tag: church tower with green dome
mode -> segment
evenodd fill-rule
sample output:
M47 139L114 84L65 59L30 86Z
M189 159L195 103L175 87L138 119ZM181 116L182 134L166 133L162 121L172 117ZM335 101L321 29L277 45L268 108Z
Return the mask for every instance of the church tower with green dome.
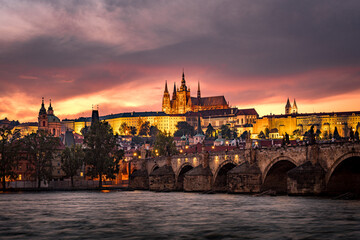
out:
M50 132L53 136L58 137L60 136L61 132L61 126L60 119L54 115L54 111L52 106L51 104L51 100L50 98L50 102L47 112L44 105L44 98L42 98L42 102L38 118L38 129Z

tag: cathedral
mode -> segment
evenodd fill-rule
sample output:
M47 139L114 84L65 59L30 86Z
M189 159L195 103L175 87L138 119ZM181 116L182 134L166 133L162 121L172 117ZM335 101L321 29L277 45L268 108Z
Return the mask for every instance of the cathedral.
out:
M186 84L184 72L183 71L181 84L180 88L176 88L176 84L174 82L174 87L173 94L171 98L168 90L167 81L165 84L165 89L163 97L162 106L162 111L168 114L183 114L190 111L195 112L208 110L221 109L227 109L230 107L226 101L224 96L201 97L200 84L198 83L197 97L190 97L190 88L187 87Z
M285 113L286 115L293 114L297 114L298 112L298 108L295 100L294 98L293 106L291 106L289 99L288 97L287 102L287 103L285 107Z
M51 105L51 98L50 101L49 107L47 111L44 105L44 98L42 98L42 102L38 118L38 129L40 130L44 130L50 132L53 136L58 137L60 136L61 132L61 124L59 118L54 115L54 113L53 109Z

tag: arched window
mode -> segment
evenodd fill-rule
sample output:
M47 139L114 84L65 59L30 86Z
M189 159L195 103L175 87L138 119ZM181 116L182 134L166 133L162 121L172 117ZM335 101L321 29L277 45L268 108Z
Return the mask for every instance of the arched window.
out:
M43 121L43 127L45 127L45 121Z
M54 128L53 130L53 134L54 136L56 132Z

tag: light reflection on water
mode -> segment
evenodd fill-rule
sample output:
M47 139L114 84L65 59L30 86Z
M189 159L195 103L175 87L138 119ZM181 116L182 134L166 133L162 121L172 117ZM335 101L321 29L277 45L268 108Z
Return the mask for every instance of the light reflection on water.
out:
M360 239L360 201L348 201L314 198L292 197L283 196L277 197L256 197L244 195L213 194L209 195L192 193L158 193L142 191L127 192L117 191L105 192L52 192L8 194L0 194L0 239L117 239L121 238L132 239L273 239Z

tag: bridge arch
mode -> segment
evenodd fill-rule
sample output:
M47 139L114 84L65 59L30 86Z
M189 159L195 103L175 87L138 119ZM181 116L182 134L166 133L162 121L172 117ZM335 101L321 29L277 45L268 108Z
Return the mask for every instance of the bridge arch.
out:
M272 160L265 169L262 175L262 185L261 189L262 191L273 190L277 192L278 193L286 193L287 191L287 172L297 166L296 162L291 158L286 156L279 156Z
M325 177L326 188L326 192L333 194L338 194L348 192L353 192L360 193L360 152L350 152L343 155L336 160L330 168Z
M180 191L184 190L184 186L183 188L185 173L186 173L192 169L193 169L193 165L191 163L187 162L184 162L179 168L175 176L175 178L176 190Z
M229 159L221 163L218 167L214 175L213 186L213 190L221 192L226 192L227 188L227 173L236 166L236 164L233 160Z
M148 173L150 174L154 171L159 168L158 164L155 163L151 168L150 172Z

